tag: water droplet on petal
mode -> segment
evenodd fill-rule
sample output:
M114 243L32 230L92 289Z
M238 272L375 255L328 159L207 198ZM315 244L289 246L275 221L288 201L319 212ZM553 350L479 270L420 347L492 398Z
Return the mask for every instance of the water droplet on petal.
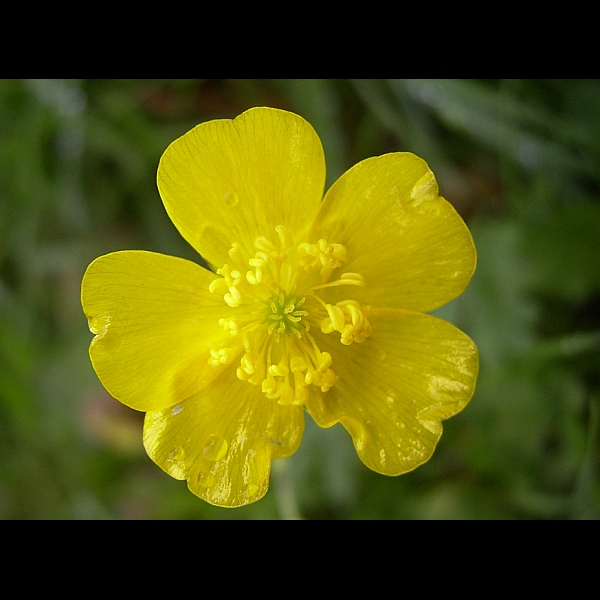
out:
M185 456L185 451L183 447L179 447L175 446L167 455L165 463L165 468L169 474L177 479L184 479L186 475Z
M244 468L243 479L246 487L244 495L247 500L252 500L259 491L259 484L256 483L259 470L258 469L257 461L258 455L255 449L250 448L247 452Z
M234 192L229 191L224 194L224 200L226 205L232 207L237 205L239 201L239 199L238 195Z
M198 474L197 481L201 487L206 488L212 487L216 482L215 476L210 473L205 473L201 472Z
M382 447L379 452L379 461L382 466L385 466L386 462L386 454L384 449Z
M432 172L428 171L416 182L411 192L411 200L417 205L428 199L435 198L438 194L438 187L434 176Z
M172 415L176 415L182 412L183 408L181 405L177 404L178 405L173 406L171 412Z
M435 435L441 435L442 431L442 426L440 422L438 421L427 421L423 420L425 421L420 421L421 423L427 430Z
M203 452L206 458L212 461L221 461L225 456L228 449L228 445L225 439L217 435L211 435L208 439L203 450Z
M88 325L91 332L101 337L105 334L109 327L111 323L111 316L101 316L88 319Z

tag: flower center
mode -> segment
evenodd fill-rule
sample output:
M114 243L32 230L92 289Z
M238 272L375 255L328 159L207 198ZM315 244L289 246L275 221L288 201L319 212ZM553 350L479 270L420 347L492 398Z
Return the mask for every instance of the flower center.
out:
M295 245L286 229L281 225L276 227L278 245L262 235L255 239L255 255L246 255L238 243L234 243L228 253L232 261L216 271L218 276L209 286L210 292L222 294L225 302L231 309L230 317L219 319L224 331L230 334L232 341L211 349L209 361L215 367L241 357L236 373L239 379L261 387L266 396L285 404L304 404L308 398L308 386L313 385L325 393L334 385L338 377L331 368L332 358L328 352L322 352L310 332L312 326L324 333L339 332L342 345L362 342L373 332L368 319L369 307L361 307L359 303L351 299L329 304L320 297L321 290L339 286L364 286L364 279L359 273L342 273L336 280L331 277L348 260L345 246L321 239L315 244L305 242Z
M266 313L267 333L274 336L278 343L281 335L292 333L296 335L298 339L302 339L302 334L309 329L309 324L303 319L310 313L300 308L305 302L305 297L297 299L281 291L274 293L269 300L267 306Z

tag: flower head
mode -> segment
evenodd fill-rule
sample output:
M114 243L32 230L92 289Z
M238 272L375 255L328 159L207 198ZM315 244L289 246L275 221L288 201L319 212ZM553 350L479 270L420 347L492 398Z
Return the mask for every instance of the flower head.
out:
M100 257L90 264L82 281L82 304L94 336L90 348L91 361L104 387L122 403L146 413L143 438L148 455L172 477L187 480L190 490L213 505L240 506L260 499L267 491L271 459L287 457L297 449L303 433L305 409L322 428L341 423L352 437L358 455L367 466L382 474L397 475L414 469L430 457L442 432L441 421L462 410L473 394L478 367L477 348L467 336L447 322L426 314L462 293L475 269L476 253L468 228L450 204L438 195L436 180L425 162L411 153L391 153L362 161L341 176L324 197L325 163L321 142L310 124L292 112L256 107L235 118L202 123L168 146L158 166L158 187L166 209L179 232L211 265L211 271L183 259L144 251L122 251Z

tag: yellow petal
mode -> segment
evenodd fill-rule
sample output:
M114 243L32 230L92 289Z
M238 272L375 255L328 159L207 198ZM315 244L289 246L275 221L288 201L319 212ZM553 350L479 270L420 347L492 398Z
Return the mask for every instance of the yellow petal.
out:
M359 457L370 468L385 475L396 475L412 470L429 459L442 432L441 420L446 419L463 409L473 394L478 370L478 358L476 346L466 335L447 322L429 315L395 309L386 309L374 312L369 318L373 326L373 333L366 341L340 349L338 341L331 335L324 335L317 340L321 350L330 352L333 357L332 367L340 378L327 393L313 395L306 407L320 427L327 427L340 421L351 435Z
M209 503L225 507L243 506L262 498L268 489L271 459L289 456L296 450L301 440L304 424L303 408L298 406L281 406L274 400L269 400L258 387L237 379L234 368L229 368L207 388L191 398L167 410L147 413L144 426L144 444L149 456L164 470L177 479L186 479L192 492Z
M438 307L462 293L474 272L476 260L475 248L469 231L461 218L450 204L438 195L438 187L433 174L423 160L410 153L393 153L363 160L341 176L326 194L314 227L312 238L322 238L345 245L349 255L344 270L363 274L366 286L357 290L353 298L362 303L388 307L404 308L426 312ZM332 291L332 298L345 292L339 289Z
M219 267L230 260L227 253L235 240L252 255L255 251L254 242L259 235L277 239L274 228L278 225L285 225L293 237L312 220L322 198L325 176L325 162L320 140L310 124L295 114L280 110L260 107L248 110L233 120L223 119L202 123L171 144L162 156L158 170L158 187L168 214L184 238L210 263Z
M227 335L217 321L228 311L221 297L208 291L209 283L215 275L193 263L182 259L144 251L124 251L101 256L89 265L82 282L82 304L92 332L96 334L90 346L90 357L97 375L109 393L123 403L137 410L154 410L174 405L195 393L210 382L224 367L216 368L208 363L211 344Z

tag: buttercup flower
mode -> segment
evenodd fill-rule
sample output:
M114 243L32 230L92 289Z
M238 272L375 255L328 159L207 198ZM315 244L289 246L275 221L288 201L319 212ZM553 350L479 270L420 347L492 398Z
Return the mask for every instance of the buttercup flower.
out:
M475 270L476 253L468 228L450 204L439 195L436 180L425 162L411 153L391 153L362 161L342 175L323 197L326 167L321 142L309 122L287 111L256 107L235 118L202 123L171 144L160 160L157 182L166 210L179 232L211 266L212 272L184 259L143 251L123 251L102 256L90 264L82 281L82 305L94 336L90 348L91 361L107 392L126 405L146 413L142 440L150 458L174 478L187 480L190 491L212 504L231 507L255 502L267 492L271 460L289 456L298 448L303 432L305 409L321 428L341 423L351 435L357 453L366 466L385 475L400 475L428 461L442 432L441 421L462 410L473 394L478 368L477 348L466 335L447 322L426 313L461 294Z

